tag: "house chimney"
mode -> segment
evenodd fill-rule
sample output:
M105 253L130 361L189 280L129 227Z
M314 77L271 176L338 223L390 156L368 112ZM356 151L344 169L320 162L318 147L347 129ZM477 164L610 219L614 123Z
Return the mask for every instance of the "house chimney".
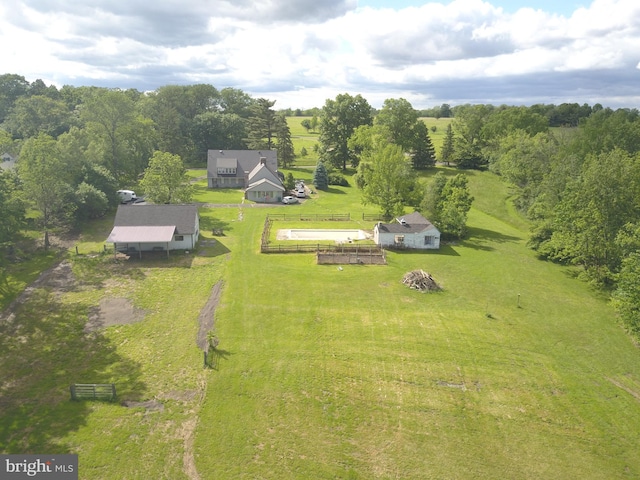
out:
M262 165L266 165L266 157L260 157L260 164Z

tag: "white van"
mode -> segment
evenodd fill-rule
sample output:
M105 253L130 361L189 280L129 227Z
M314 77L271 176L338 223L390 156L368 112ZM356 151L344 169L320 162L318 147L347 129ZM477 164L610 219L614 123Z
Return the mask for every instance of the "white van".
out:
M130 190L119 190L118 189L117 194L120 199L121 203L128 203L133 202L138 199L134 191Z

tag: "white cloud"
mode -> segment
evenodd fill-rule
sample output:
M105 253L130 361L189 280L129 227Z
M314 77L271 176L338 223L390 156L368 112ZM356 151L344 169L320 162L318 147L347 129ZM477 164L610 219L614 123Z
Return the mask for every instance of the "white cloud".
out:
M218 88L235 87L253 95L276 99L280 108L322 106L325 100L343 92L361 94L377 107L387 98L407 97L418 108L440 103L517 101L524 103L540 102L544 98L604 104L634 106L640 96L640 83L636 79L640 58L640 5L634 0L596 0L589 6L578 9L569 17L526 8L510 14L484 0L455 0L447 4L433 3L402 9L357 8L356 0L304 1L276 0L213 0L205 3L200 0L119 0L89 3L83 0L14 0L0 7L0 62L6 73L18 73L30 80L39 78L61 84L78 82L147 90L169 83L209 82ZM608 90L610 103L601 97Z

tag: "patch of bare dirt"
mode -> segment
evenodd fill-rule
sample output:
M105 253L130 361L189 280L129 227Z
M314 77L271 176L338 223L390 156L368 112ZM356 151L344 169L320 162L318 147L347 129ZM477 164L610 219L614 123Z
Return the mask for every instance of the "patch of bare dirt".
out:
M207 336L208 332L212 330L214 326L214 317L215 311L220 299L223 282L219 281L213 286L209 299L201 311L199 317L199 329L196 341L198 347L203 351L208 349L208 345Z
M53 291L54 294L60 294L64 292L71 291L77 287L77 283L73 274L70 262L65 260L41 273L39 277L30 285L2 312L0 312L0 321L13 321L17 307L26 303L33 294L36 289L44 288Z
M86 332L94 331L115 325L121 325L135 323L143 320L146 314L145 310L139 309L134 307L130 299L118 297L106 297L101 300L98 306L91 309L87 323L84 328Z
M160 411L160 412L164 411L164 404L158 401L154 400L150 400L146 401L123 401L120 405L130 408L145 408L146 411Z

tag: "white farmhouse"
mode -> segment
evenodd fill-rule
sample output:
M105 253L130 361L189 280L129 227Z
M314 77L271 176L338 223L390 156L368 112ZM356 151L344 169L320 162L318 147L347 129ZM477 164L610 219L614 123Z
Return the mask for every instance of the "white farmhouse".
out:
M196 247L199 236L199 222L198 207L194 205L131 205L119 205L114 222L114 226L107 240L108 244L113 242L115 251L138 254L141 259L143 251L157 251L166 252L169 256L169 251L176 250L191 250Z
M426 249L439 249L440 245L440 231L418 212L415 212L408 215L398 218L392 223L379 223L374 226L374 239L375 243L383 247L400 248Z

